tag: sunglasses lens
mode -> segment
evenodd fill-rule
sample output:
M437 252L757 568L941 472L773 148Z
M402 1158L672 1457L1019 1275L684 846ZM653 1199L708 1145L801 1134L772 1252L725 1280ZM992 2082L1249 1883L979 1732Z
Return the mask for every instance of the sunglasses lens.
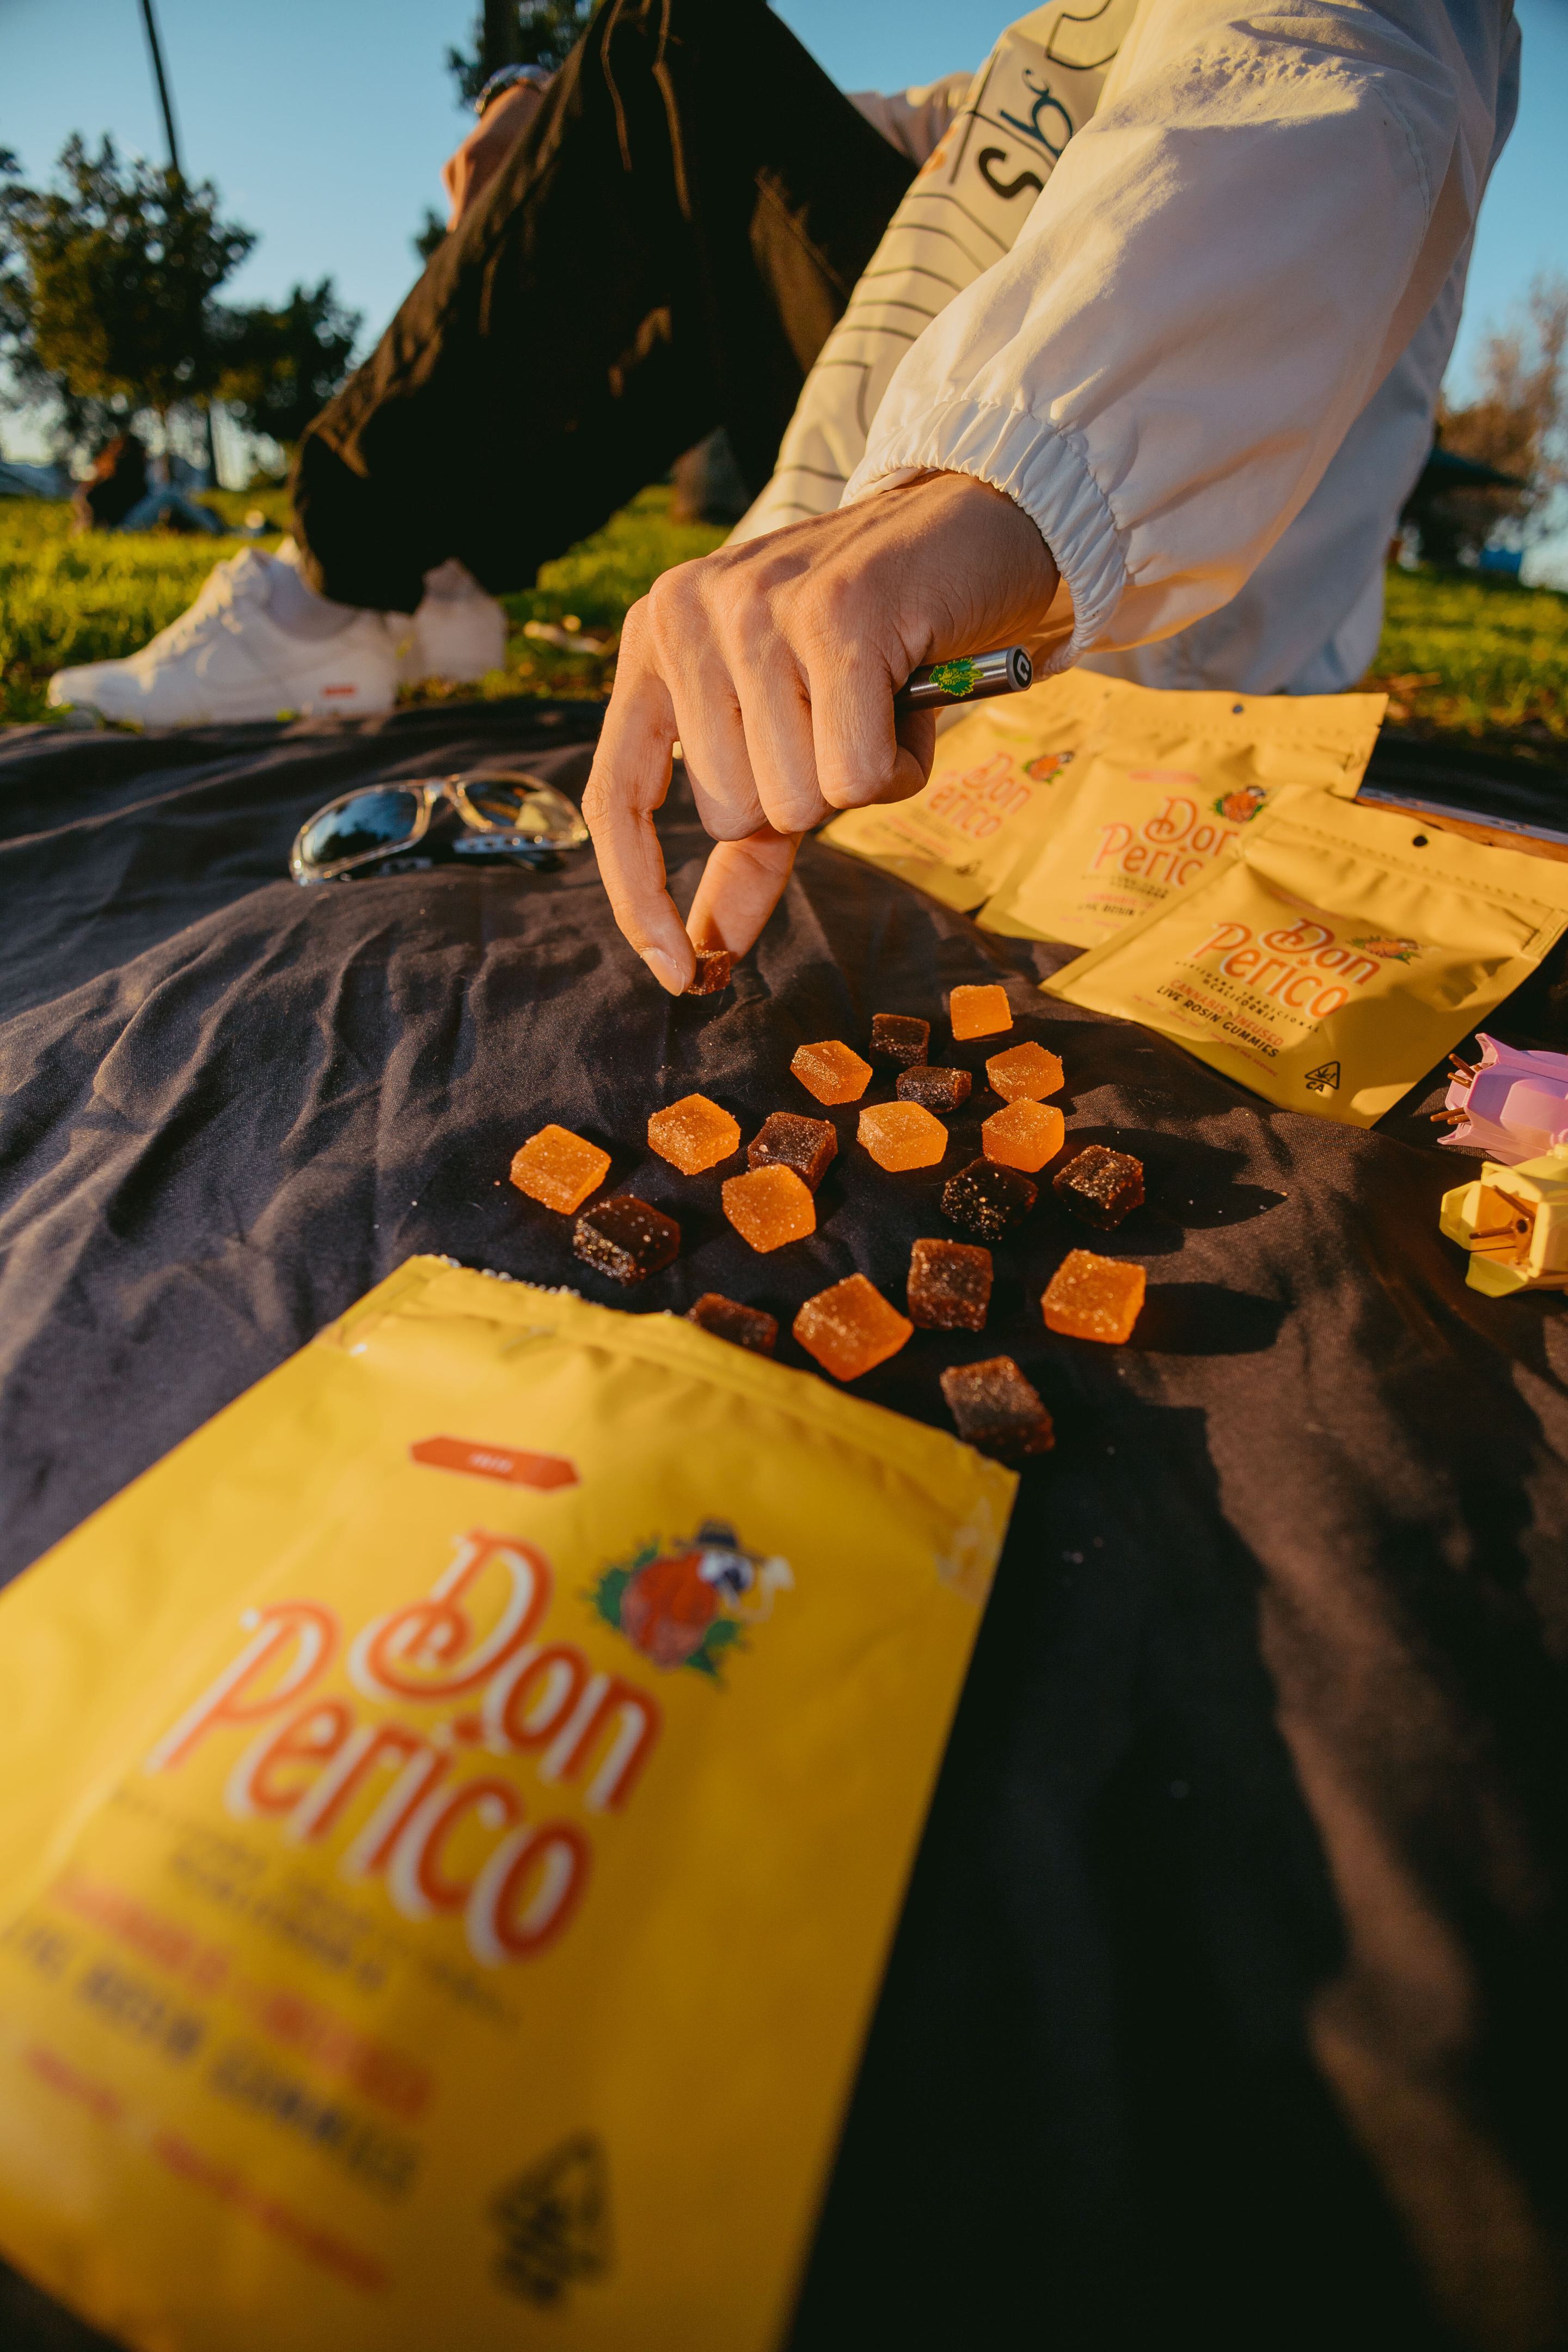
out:
M355 794L315 819L305 830L299 844L298 861L307 871L327 867L339 862L379 850L389 850L408 840L414 831L421 806L420 795L408 790L384 788Z
M470 811L487 824L557 850L582 846L588 838L587 830L576 807L553 787L528 779L482 773L461 778Z

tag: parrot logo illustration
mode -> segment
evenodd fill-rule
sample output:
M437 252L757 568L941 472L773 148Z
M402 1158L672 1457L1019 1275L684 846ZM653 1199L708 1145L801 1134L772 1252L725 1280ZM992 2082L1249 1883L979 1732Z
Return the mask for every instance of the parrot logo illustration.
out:
M770 1616L777 1594L793 1589L794 1578L787 1560L747 1549L727 1521L703 1520L693 1535L647 1545L628 1561L606 1569L587 1597L598 1613L653 1664L665 1669L691 1668L719 1682L725 1652L744 1645L745 1630Z

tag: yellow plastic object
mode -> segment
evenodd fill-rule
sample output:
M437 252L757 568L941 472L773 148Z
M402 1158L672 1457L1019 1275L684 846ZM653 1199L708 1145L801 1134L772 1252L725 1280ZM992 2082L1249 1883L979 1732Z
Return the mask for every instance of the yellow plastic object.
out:
M1303 793L1265 815L1197 883L1042 983L1048 992L1082 1006L1137 1019L1277 1105L1363 1127L1375 1121L1531 973L1568 925L1568 865L1443 833L1415 819L1320 793Z
M1013 1494L1013 1477L962 1444L663 1316L639 1317L416 1258L59 1546L0 1601L0 2247L92 2323L147 2352L760 2352L778 2342Z
M1440 1206L1440 1231L1468 1253L1468 1285L1496 1297L1526 1289L1568 1289L1568 1149L1556 1148L1542 1157L1513 1166L1484 1161L1479 1177L1445 1193Z

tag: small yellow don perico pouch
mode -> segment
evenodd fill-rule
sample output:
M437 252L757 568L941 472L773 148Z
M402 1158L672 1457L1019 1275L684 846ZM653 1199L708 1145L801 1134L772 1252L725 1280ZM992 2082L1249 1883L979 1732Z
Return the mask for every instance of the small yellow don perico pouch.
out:
M976 919L989 930L1095 947L1194 883L1284 795L1309 788L1354 797L1375 742L1387 696L1256 697L1205 691L1178 692L1127 688L1110 709L1052 800L1050 825L1019 856Z
M637 1317L416 1258L69 1538L0 1601L0 2248L79 2312L145 2352L760 2351L780 2336L1016 1482L965 1446L663 1316Z
M1568 924L1568 865L1478 843L1321 792L1290 799L1246 833L1198 883L1043 983L1050 993L1101 1012L1127 1015L1168 1036L1273 1103L1364 1127L1374 1122L1530 974Z
M1047 679L1022 695L988 700L940 734L931 777L921 793L905 802L847 812L825 827L820 838L897 875L961 912L977 908L992 895L1024 849L1047 831L1063 779L1108 713L1143 690L1076 668Z

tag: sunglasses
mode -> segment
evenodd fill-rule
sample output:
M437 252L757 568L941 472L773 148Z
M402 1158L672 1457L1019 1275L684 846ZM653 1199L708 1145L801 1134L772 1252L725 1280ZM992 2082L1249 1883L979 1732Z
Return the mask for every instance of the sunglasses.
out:
M380 874L426 870L437 864L491 857L535 870L559 870L563 851L583 847L590 836L578 809L556 789L518 772L487 772L364 787L339 797L310 817L298 833L289 855L289 874L300 885L373 877Z

